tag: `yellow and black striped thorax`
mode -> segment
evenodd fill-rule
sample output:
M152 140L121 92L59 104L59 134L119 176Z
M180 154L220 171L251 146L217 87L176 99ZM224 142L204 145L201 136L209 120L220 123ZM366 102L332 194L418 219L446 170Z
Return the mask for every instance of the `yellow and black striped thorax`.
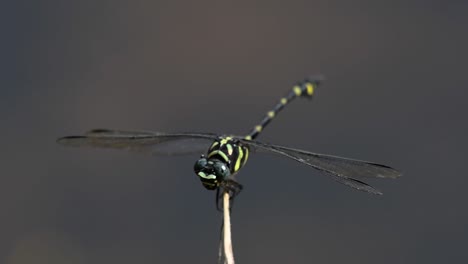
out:
M238 172L246 162L249 156L249 151L248 147L243 145L236 139L232 137L221 137L214 142L210 147L208 151L207 158L210 159L216 158L226 163L229 167L231 174Z

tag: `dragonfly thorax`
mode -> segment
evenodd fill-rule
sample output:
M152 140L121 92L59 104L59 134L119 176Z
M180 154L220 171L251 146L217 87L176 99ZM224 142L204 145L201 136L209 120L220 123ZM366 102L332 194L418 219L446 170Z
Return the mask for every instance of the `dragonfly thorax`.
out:
M195 173L198 175L204 187L210 190L214 190L218 187L220 183L228 179L231 174L228 166L225 162L215 158L209 159L206 158L202 155L200 159L195 163L194 168Z
M224 137L220 137L214 141L208 150L206 157L202 155L200 159L196 162L194 167L195 173L199 176L202 183L207 189L214 190L223 182L233 175L237 173L240 168L246 163L248 157L249 151L247 147L242 145L237 138L228 136Z

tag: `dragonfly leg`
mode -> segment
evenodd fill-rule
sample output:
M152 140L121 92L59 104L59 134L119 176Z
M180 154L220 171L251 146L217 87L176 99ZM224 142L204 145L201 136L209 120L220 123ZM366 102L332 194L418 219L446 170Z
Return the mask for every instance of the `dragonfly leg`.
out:
M229 179L224 182L224 187L223 185L224 190L228 192L230 196L231 201L242 191L243 187L242 185L234 180L230 179Z
M234 198L242 191L243 187L242 185L234 180L230 179L228 179L223 182L217 190L216 199L217 210L222 212L222 206L219 201L222 200L222 196L227 192L229 194L231 206L230 205L230 209L231 211L233 206L234 200Z
M231 179L227 179L229 180L226 180L217 188L216 193L216 207L218 211L222 212L223 208L221 203L219 202L226 191L229 195L230 197L230 202L231 204L230 209L232 209L234 198L242 191L243 187L241 184Z

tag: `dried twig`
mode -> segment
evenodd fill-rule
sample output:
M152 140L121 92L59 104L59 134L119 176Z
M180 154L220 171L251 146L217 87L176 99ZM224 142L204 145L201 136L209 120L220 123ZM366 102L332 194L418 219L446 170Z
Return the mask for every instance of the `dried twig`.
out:
M235 264L233 251L232 247L231 232L230 211L230 197L229 192L225 191L223 194L223 232L222 230L223 235L223 239L225 262L227 264Z

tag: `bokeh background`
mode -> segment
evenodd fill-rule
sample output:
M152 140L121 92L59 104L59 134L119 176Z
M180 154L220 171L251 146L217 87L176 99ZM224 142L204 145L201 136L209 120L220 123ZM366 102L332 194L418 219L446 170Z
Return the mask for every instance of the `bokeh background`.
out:
M468 261L468 231L466 154L468 75L468 1L409 0L379 1L372 0L262 1L152 1L90 0L68 1L7 1L0 6L1 154L0 179L0 264L118 263L216 263L221 216L214 208L214 194L204 189L191 169L198 156L178 157L153 157L109 150L69 149L55 144L56 137L81 133L91 128L140 129L170 132L193 131L240 134L247 133L294 83L311 74L324 74L328 79L317 91L313 101L297 100L267 128L260 140L319 152L385 163L402 170L405 176L397 180L378 180L369 182L384 192L381 198L358 192L336 183L306 166L277 156L253 155L237 179L246 187L236 201L233 217L233 238L236 260L240 263L461 263Z

